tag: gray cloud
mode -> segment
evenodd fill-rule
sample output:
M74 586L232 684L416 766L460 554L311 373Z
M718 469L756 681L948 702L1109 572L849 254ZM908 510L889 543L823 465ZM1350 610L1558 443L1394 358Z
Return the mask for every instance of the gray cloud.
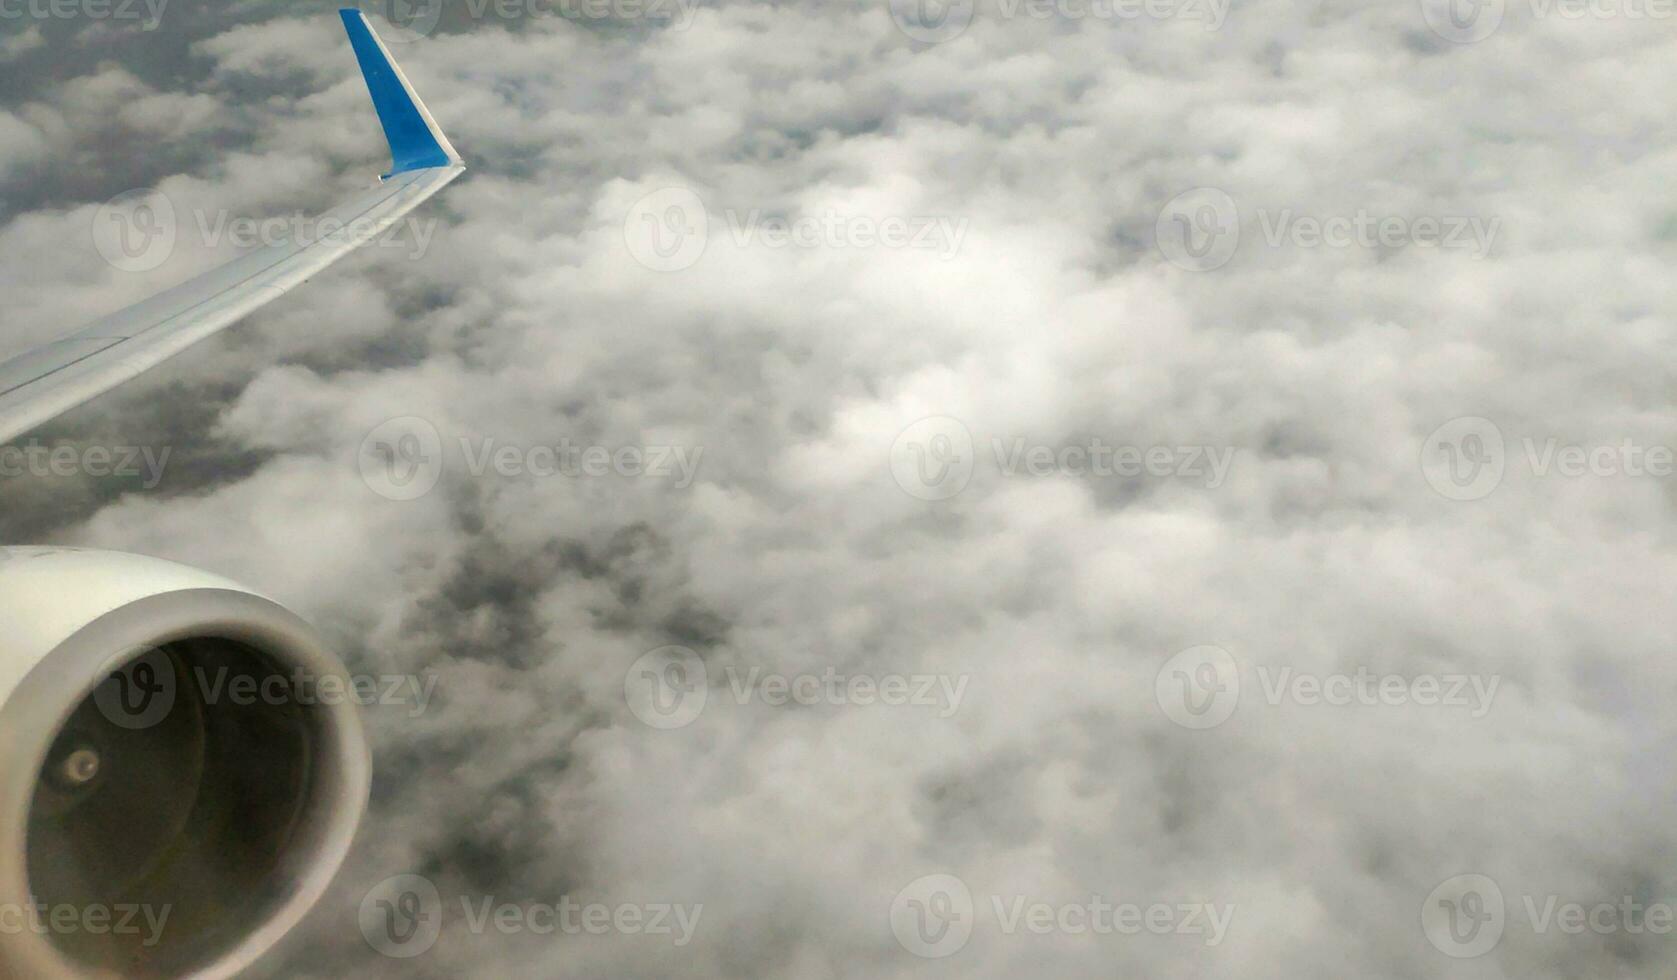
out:
M347 872L279 969L287 976L1002 977L1660 976L1676 962L1671 935L1539 929L1523 903L1673 902L1670 741L1673 478L1606 472L1600 448L1677 446L1670 363L1677 68L1667 21L1562 15L1513 2L1496 34L1468 45L1440 37L1417 6L1238 2L1217 31L1190 17L1045 16L987 0L956 40L915 42L881 3L708 4L684 31L631 18L482 17L452 3L435 34L395 52L474 169L422 213L439 227L421 256L372 248L229 334L38 434L44 443L169 445L176 461L155 491L108 479L2 477L4 537L144 551L229 573L294 604L361 670L437 676L436 702L421 716L370 708L379 766L374 815ZM99 201L135 186L160 186L182 208L271 214L326 205L374 176L382 148L347 51L323 11L186 5L149 35L42 24L43 42L0 55L0 129L31 127L1 153L1 354L148 292L158 280L107 270L87 231ZM703 904L691 944L659 936L474 933L459 900L533 905ZM1018 899L1059 907L1111 901L1234 907L1227 937L1007 932L1000 915ZM702 449L693 486L653 476L471 472L483 446L549 447ZM438 945L413 962L379 956L357 929L356 907L381 880L410 871L435 881L449 909ZM966 678L960 710L737 696L756 675ZM1481 959L1452 960L1422 931L1423 908L1439 882L1471 872L1495 879L1510 909L1501 942ZM1482 717L1447 703L1311 703L1308 690L1270 688L1285 669L1295 677L1496 678L1499 693ZM948 960L915 957L892 931L893 900L930 874L956 874L972 893L971 941ZM444 450L436 489L412 502L381 498L363 477L368 434L401 416L427 420ZM674 644L703 661L709 700L691 725L660 731L638 718L624 685L643 654ZM1167 661L1202 645L1226 650L1241 683L1233 715L1205 731L1172 721ZM1063 450L1095 445L1232 452L1227 479L1077 470ZM1202 186L1222 190L1240 218L1239 242L1217 269L1190 272L1158 236L1226 232L1226 215L1167 205ZM1492 448L1428 437L1465 416L1494 423L1506 473L1486 495L1464 480ZM1500 221L1484 254L1425 243L1422 219ZM889 223L965 230L953 252L879 242ZM914 480L952 459L972 467L964 490L935 501ZM699 200L710 228L701 253L682 252L696 214L646 204ZM185 275L221 253L191 241L159 275ZM1582 476L1544 464L1547 441L1587 451ZM1048 452L1043 474L1001 465L1016 442Z

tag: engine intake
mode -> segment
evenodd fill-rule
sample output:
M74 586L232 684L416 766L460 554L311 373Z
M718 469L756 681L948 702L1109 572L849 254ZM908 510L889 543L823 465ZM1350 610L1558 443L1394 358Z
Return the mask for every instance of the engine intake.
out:
M353 698L320 695L351 690L347 673L301 620L269 599L200 571L136 556L55 549L0 550L0 751L8 762L0 776L0 977L228 977L255 963L295 926L325 891L347 852L366 804L371 763Z

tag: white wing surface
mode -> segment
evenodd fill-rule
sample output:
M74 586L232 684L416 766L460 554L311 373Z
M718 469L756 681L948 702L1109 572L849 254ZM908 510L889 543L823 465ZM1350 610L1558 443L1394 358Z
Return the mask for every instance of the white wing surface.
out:
M6 442L127 381L252 313L378 236L465 171L461 160L361 12L347 9L341 13L392 151L393 167L380 186L335 207L309 223L321 233L315 240L288 241L258 248L226 264L80 330L0 364L0 443Z

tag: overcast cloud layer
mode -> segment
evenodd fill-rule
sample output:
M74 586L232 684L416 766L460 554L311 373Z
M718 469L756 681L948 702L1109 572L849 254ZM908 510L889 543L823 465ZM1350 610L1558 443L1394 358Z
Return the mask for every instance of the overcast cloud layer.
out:
M1141 5L986 1L943 22L879 0L631 6L606 19L453 2L429 36L390 45L473 168L384 247L368 249L215 341L37 434L43 445L168 451L160 477L18 474L0 478L0 538L155 553L237 577L294 606L361 672L435 679L431 701L368 708L378 766L373 813L345 874L276 970L294 977L1088 978L1664 977L1677 965L1677 935L1655 910L1677 904L1674 746L1677 386L1677 15L1659 2L1463 4L1257 0ZM315 212L375 180L386 151L329 6L172 1L156 27L86 17L0 19L0 356L42 341L217 260L216 217ZM138 187L165 194L181 226L169 263L139 274L102 261L93 228L106 199ZM413 873L436 885L442 934L413 960L384 955L362 926L392 876ZM498 928L472 921L486 900L523 916L563 900L613 909L702 908L692 931ZM1169 908L1140 927L1100 905Z

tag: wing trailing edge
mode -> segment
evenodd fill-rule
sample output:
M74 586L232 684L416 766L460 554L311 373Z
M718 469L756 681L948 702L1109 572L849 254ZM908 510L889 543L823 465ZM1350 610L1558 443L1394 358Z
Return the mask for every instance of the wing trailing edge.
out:
M337 229L310 239L273 242L245 253L227 263L66 336L61 337L0 363L0 444L9 441L135 377L245 317L380 235L466 170L460 158L362 13L344 10L343 19L392 151L393 167L381 186L340 204L310 222L315 229Z

